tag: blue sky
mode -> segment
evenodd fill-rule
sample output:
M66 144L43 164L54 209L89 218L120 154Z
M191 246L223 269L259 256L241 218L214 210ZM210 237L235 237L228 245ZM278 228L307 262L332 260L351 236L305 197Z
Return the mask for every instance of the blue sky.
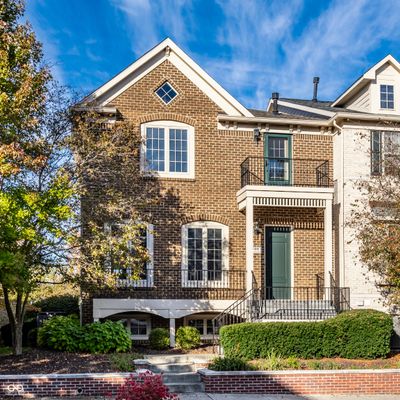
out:
M282 97L310 98L312 94L312 76L321 76L319 99L333 99L369 67L389 53L400 59L400 2L396 0L232 0L27 0L27 16L43 44L46 60L52 65L54 77L85 95L105 82L163 39L169 36L226 89L247 107L264 108L272 91L278 91Z

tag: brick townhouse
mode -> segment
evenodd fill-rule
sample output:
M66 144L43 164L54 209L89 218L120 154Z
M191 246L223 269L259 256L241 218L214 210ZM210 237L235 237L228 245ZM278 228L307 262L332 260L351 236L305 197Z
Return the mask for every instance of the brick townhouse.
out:
M84 292L82 307L83 321L119 319L126 323L134 340L145 341L153 327L168 327L173 346L176 328L185 324L198 327L204 340L212 338L214 325L246 320L295 320L324 319L350 307L380 308L378 295L372 283L365 280L363 267L357 259L357 245L348 241L349 230L346 225L352 201L359 195L351 185L352 180L369 175L372 167L368 154L369 139L360 147L358 135L363 132L377 132L384 139L387 128L381 119L400 120L400 102L393 102L393 92L400 92L399 65L390 55L370 69L335 101L323 102L317 99L318 78L314 78L314 98L307 100L281 98L274 92L265 110L247 109L228 93L170 39L166 39L82 101L81 105L133 122L143 137L141 168L153 170L161 187L174 195L156 208L157 223L150 225L145 239L151 258L141 279L135 282L126 277L120 280L121 289L116 292Z

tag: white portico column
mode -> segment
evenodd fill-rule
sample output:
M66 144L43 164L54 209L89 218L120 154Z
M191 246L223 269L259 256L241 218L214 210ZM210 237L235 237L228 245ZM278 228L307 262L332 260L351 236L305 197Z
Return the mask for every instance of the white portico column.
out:
M171 318L169 319L170 323L170 327L169 329L170 337L170 347L175 347L175 318Z
M252 290L252 274L254 266L253 256L253 242L254 228L253 213L254 215L253 208L253 197L247 197L246 200L246 291Z
M333 271L333 255L332 251L333 243L332 210L332 199L326 200L324 212L324 287L330 287L330 275Z

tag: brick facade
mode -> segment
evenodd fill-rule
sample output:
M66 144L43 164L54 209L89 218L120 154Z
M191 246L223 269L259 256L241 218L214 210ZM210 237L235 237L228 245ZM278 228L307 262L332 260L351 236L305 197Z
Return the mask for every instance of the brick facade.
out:
M155 219L154 256L154 288L128 289L110 292L87 293L83 294L82 314L84 323L91 321L93 316L91 297L122 298L228 299L238 299L245 291L245 214L238 211L236 194L240 187L240 164L249 156L263 156L263 143L255 144L252 130L218 129L217 116L222 113L221 109L171 63L167 59L107 105L116 107L121 118L134 122L139 133L142 123L160 120L171 120L185 123L195 127L195 179L160 179L160 185L166 199L152 211ZM233 271L232 284L229 289L183 289L180 284L181 250L181 228L184 223L209 219L229 226L229 269ZM294 249L295 285L315 285L315 274L323 272L323 217L317 209L297 208L284 209L264 207L257 207L254 216L260 223L294 227ZM295 130L290 130L293 134L293 158L328 160L332 169L332 136L316 132L309 134ZM167 79L180 94L168 105L164 105L154 93L155 89ZM262 280L263 254L255 254L255 270ZM84 200L83 211L95 206L95 195ZM261 241L262 237L254 239Z

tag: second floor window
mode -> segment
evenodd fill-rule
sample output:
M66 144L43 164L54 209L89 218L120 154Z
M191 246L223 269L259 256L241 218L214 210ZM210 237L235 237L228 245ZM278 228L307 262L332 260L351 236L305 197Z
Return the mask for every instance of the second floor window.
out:
M142 166L145 171L150 171L161 177L194 178L194 131L193 127L180 123L170 121L147 124L142 126L142 132L144 141L142 155Z
M376 131L371 131L371 175L391 174L400 167L400 132Z
M394 109L394 86L392 85L380 85L380 105L381 109Z

